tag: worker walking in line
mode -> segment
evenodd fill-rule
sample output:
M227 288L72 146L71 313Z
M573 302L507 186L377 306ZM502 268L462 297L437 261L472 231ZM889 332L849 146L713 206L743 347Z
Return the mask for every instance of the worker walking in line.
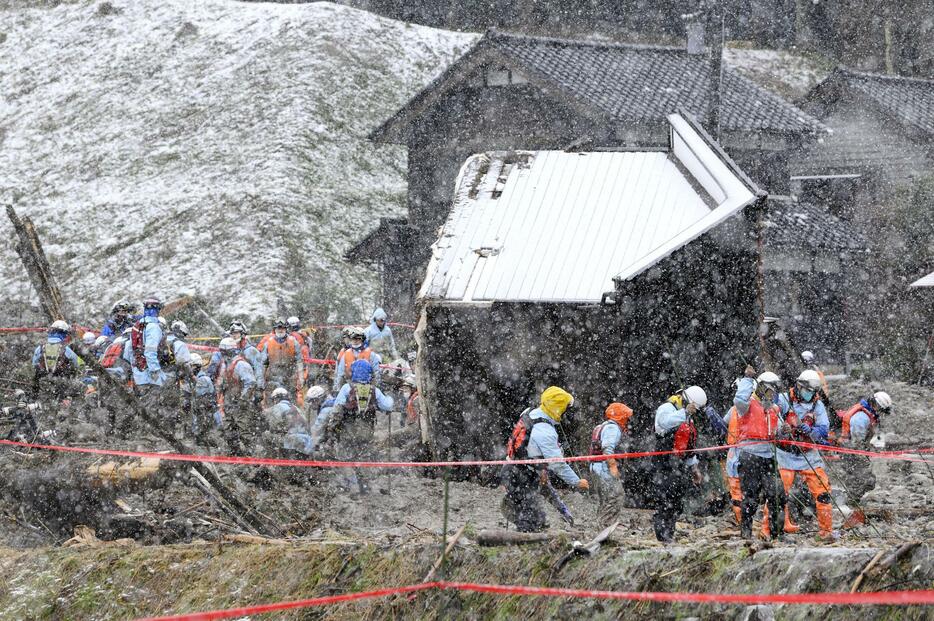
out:
M273 332L262 339L258 350L263 355L266 367L265 372L265 388L267 395L277 387L283 387L292 393L303 392L303 375L304 363L302 358L301 345L295 338L289 335L287 322L283 319L279 319L274 322ZM304 394L296 398L296 403L303 402Z
M364 335L369 347L382 358L389 360L395 360L400 357L391 328L387 324L387 313L381 308L377 308L372 315L370 324L365 330Z
M503 514L509 522L515 523L520 532L532 532L544 530L548 526L541 503L541 489L548 484L548 471L552 472L571 487L581 490L589 489L588 481L579 477L565 461L556 461L543 466L520 464L504 465L501 476L506 492L502 505ZM507 447L507 459L515 460L564 457L558 439L556 427L574 401L570 393L556 386L551 386L542 393L538 408L524 410L514 428Z
M344 461L359 461L370 456L373 449L372 445L377 411L392 412L393 400L382 393L372 382L373 369L367 360L357 360L351 366L351 380L341 388L336 397L327 424L327 432L330 441L336 442L338 457ZM360 494L368 492L368 487L361 473L353 472L346 483L349 490L356 486Z
M291 316L286 320L288 327L289 333L299 344L301 348L301 354L303 366L302 371L302 390L299 391L301 398L297 398L298 406L303 406L304 391L304 387L308 385L309 379L312 375L313 343L313 338L310 329L306 329L302 328L300 320L297 316Z
M162 367L169 358L164 331L159 322L159 314L163 305L159 298L151 296L143 300L143 317L131 328L130 341L124 351L131 365L133 383L144 408L154 410L160 407L163 396L162 391L168 379Z
M787 497L797 476L802 476L815 502L817 520L819 529L818 538L825 541L835 540L832 524L831 486L824 467L824 462L818 449L779 444L777 448L777 458L784 490ZM792 387L778 397L781 419L790 426L790 439L811 444L824 444L828 438L829 422L827 412L819 396L821 381L816 371L808 369L801 372ZM786 503L784 532L794 533L800 529L791 521Z
M821 367L817 364L817 359L815 354L809 350L801 351L801 358L805 369L810 369L817 373L820 380L820 387L818 392L818 396L823 403L828 413L833 411L832 405L830 401L829 390L829 386L824 372Z
M610 455L622 453L628 450L631 437L628 423L634 412L630 407L622 403L616 402L609 404L604 413L605 420L596 426L591 433L590 455ZM617 520L623 508L624 497L622 472L617 460L612 458L604 461L591 462L590 470L593 475L592 480L598 497L601 522L611 523Z
M741 515L742 497L738 468L739 460L739 449L734 446L739 440L739 417L734 406L730 408L724 419L728 429L726 443L731 446L727 453L725 464L725 469L730 497L736 525L740 526L742 519Z
M369 363L373 371L373 384L379 384L379 365L381 361L381 357L370 349L366 344L366 338L363 328L351 327L348 331L350 339L350 346L344 349L338 357L333 382L333 388L335 392L346 382L350 379L350 369L355 360L364 360Z
M779 405L774 404L780 389L780 380L776 374L766 371L753 380L755 370L747 365L744 377L738 382L734 402L735 414L739 420L738 471L742 496L740 531L743 538L752 539L752 522L761 502L768 507L770 519L765 517L763 522L773 524L767 531L772 538L780 539L783 535L783 521L775 518L783 513L785 502L785 493L779 477L774 445L775 439L785 439L791 429L780 421Z
M842 424L837 440L837 444L844 447L866 451L873 450L870 442L885 416L891 413L893 405L892 397L886 392L879 390L870 396L862 399L844 412L838 413ZM866 521L865 513L860 507L861 498L876 487L876 478L872 471L870 457L863 455L841 453L833 471L843 482L847 495L847 503L852 510L841 528L849 529L864 525Z
M254 435L259 431L255 413L253 392L256 388L256 379L252 368L232 338L226 337L218 343L222 359L215 382L215 386L219 408L221 413L224 436L232 453L236 455L244 455L248 453L247 446L253 444L245 437Z
M696 448L697 431L691 418L707 405L706 392L698 386L690 386L667 400L657 408L655 418L656 451L674 451L674 454L653 456L653 485L656 496L656 509L653 519L653 527L657 540L664 543L674 542L676 522L683 510L684 499L692 485L701 485L702 476L698 466L698 459L691 451Z
M36 347L32 355L33 377L33 398L37 398L40 392L65 405L61 410L66 413L72 400L82 392L82 388L77 379L83 363L68 344L71 326L63 320L55 320L49 327L45 342Z

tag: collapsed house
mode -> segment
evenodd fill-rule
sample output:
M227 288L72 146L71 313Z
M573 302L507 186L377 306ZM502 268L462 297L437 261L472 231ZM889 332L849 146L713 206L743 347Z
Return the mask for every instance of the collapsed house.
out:
M690 117L670 114L668 148L582 152L550 151L489 152L470 157L459 172L452 209L435 243L419 297L419 379L426 406L423 431L435 454L464 459L502 454L506 436L521 410L535 403L541 390L554 383L574 393L583 429L599 421L607 404L617 399L633 406L635 431L651 430L655 406L678 389L694 382L704 387L716 408L729 403L731 382L756 353L756 330L763 308L757 231L765 196Z

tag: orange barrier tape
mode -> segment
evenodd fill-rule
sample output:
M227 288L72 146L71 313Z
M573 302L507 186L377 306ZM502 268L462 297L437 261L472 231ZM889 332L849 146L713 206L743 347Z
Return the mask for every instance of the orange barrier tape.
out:
M893 605L897 606L934 604L934 590L902 591L765 594L655 592L633 592L593 590L437 581L427 583L349 594L212 611L145 618L137 621L212 621L234 617L378 598L429 590L451 590L500 595L550 597L628 601L674 602L685 603L755 605L767 604L788 605Z

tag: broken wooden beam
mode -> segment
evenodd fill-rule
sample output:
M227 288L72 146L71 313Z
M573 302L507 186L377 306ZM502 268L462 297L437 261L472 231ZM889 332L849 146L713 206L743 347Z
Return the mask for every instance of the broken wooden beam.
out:
M556 536L549 533L526 533L511 531L500 529L484 529L479 532L477 536L477 543L482 546L521 545L545 542L554 538Z
M23 264L31 283L39 296L40 304L49 322L66 318L64 312L64 304L61 293L54 279L51 269L32 221L28 216L19 217L12 205L7 205L7 214L13 226L17 239L14 247Z

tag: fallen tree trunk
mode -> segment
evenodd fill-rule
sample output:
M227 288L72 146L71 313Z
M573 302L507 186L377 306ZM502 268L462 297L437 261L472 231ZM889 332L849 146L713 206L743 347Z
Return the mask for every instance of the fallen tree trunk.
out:
M499 529L486 529L479 532L477 538L477 543L482 546L520 545L544 542L553 539L555 536L549 533L524 533Z

